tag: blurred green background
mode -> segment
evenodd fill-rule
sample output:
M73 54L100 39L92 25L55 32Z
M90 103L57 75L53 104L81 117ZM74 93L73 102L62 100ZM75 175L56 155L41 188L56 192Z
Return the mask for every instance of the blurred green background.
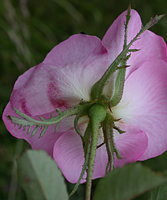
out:
M42 61L48 51L57 44L75 33L84 32L91 35L96 35L101 38L116 16L117 16L130 5L139 12L144 23L148 21L150 17L159 14L167 14L167 0L134 0L132 1L122 0L53 0L1 0L0 2L0 112L2 112L9 99L10 94L14 83L18 76L31 67ZM20 143L7 132L1 120L0 125L0 200L5 200L24 199L23 196L20 197L8 194L12 191L11 184L11 177L12 171L16 168L13 168L14 159L18 156L19 152L22 148ZM167 18L164 18L159 24L152 28L153 31L167 39ZM154 162L149 163L149 165L154 166ZM83 193L82 187L78 192ZM76 197L77 200L82 197Z

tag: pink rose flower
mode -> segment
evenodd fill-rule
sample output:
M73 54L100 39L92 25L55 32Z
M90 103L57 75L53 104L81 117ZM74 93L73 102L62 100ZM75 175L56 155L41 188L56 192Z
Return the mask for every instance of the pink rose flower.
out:
M51 115L56 115L56 108L64 110L80 103L80 100L89 101L91 88L94 84L103 74L109 66L123 49L126 14L124 11L113 23L104 36L101 41L98 37L81 34L77 34L72 36L52 49L48 54L42 63L30 69L20 76L16 82L9 102L4 111L3 118L5 124L8 130L14 137L26 140L31 145L33 149L42 149L52 156L58 166L68 181L76 183L80 174L84 160L84 153L81 139L74 130L73 125L73 116L62 121L56 129L53 125L49 127L46 133L40 138L38 131L33 137L22 129L18 129L7 116L17 116L13 109L16 108L22 112L36 119L40 116L47 118ZM163 39L150 31L145 31L132 46L132 48L141 50L133 53L126 63L131 66L127 68L125 85L122 99L118 105L112 108L112 113L115 119L120 119L116 125L127 132L120 134L114 131L114 136L115 144L121 155L122 159L115 158L114 166L119 167L127 163L145 160L159 155L167 150L167 125L166 121L167 117L167 51L166 44ZM97 149L93 179L104 176L108 159L105 144ZM130 42L139 31L142 25L139 15L135 10L131 10L131 17L128 26L128 42ZM108 96L111 96L110 85L105 91Z

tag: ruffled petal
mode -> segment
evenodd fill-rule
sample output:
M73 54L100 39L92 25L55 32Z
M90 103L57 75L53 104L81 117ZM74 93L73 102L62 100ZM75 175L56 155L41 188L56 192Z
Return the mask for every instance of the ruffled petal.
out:
M31 136L30 132L28 135L28 127L24 130L17 125L14 125L8 117L9 115L12 116L16 116L18 117L14 111L10 103L9 102L5 109L3 115L3 120L8 130L13 136L17 138L26 140L32 147L33 149L38 150L44 150L49 153L48 154L52 156L53 154L53 148L56 141L61 134L61 132L62 131L67 129L64 123L59 126L60 132L56 131L56 126L49 126L49 127L46 132L42 137L39 137L42 130L39 129L35 135L33 136ZM31 134L34 128L34 127L31 128ZM43 117L48 117L48 115L44 115Z
M167 117L167 63L161 60L153 60L144 63L143 65L131 74L125 82L125 86L122 100L117 106L113 108L113 114L115 118L120 119L120 123L123 123L128 125L137 127L141 130L147 135L148 139L148 147L145 152L140 159L143 160L160 155L167 150L167 133L166 135L167 125L166 121Z

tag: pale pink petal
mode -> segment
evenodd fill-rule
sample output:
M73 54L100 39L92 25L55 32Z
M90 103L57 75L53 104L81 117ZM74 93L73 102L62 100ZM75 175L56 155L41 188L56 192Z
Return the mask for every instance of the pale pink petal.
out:
M101 40L95 36L91 36L84 34L75 34L77 35L73 35L66 40L62 42L55 47L50 51L46 57L43 62L49 64L49 65L53 65L58 68L68 65L78 64L84 62L90 58L91 60L94 56L106 54L106 50L102 45ZM78 67L77 65L76 68Z
M140 37L134 44L132 47L132 48L137 49L141 49L137 52L132 53L130 59L128 60L128 64L134 67L131 70L131 67L128 69L131 74L136 68L140 67L143 62L149 61L152 59L161 59L165 61L167 61L167 47L165 42L163 38L150 31L145 31Z
M15 84L10 100L12 106L20 110L29 115L34 116L52 112L57 108L66 109L64 108L70 107L77 104L82 100L90 100L90 91L92 86L101 76L104 72L108 65L108 56L99 39L93 36L89 36L80 34L72 36L68 39L57 46L49 53L44 62L32 68L19 77Z
M95 57L94 58L94 59L90 61L90 59L88 64L84 63L74 63L76 64L66 66L58 70L57 71L56 75L57 79L57 83L60 93L59 92L59 96L54 97L56 98L65 100L69 105L73 106L77 104L82 100L89 101L90 99L90 92L92 87L97 80L99 80L102 75L109 65L108 62L108 56L107 54L99 56Z
M144 63L135 71L129 76L125 83L125 87L122 100L117 106L113 108L113 114L115 118L121 119L121 123L124 123L130 126L136 126L146 134L148 138L148 148L140 159L143 160L160 155L167 150L167 133L166 135L167 125L166 121L167 117L167 63L161 60L153 60Z
M70 131L64 134L60 137L59 138L55 144L54 149L53 156L56 162L56 163L61 170L63 174L68 181L72 183L76 183L77 182L81 172L84 161L84 154L83 149L82 142L80 138L77 134L78 133L73 133L73 130ZM84 179L83 182L85 181Z
M42 137L39 137L42 130L38 130L38 132L33 136L31 136L31 134L28 134L28 126L24 131L22 127L20 130L18 125L14 125L8 117L8 115L18 117L14 111L10 103L9 102L5 109L3 115L3 120L8 130L13 136L17 138L26 140L32 147L34 149L40 150L44 150L50 154L52 157L53 152L53 148L56 141L61 134L62 132L63 131L70 127L69 126L67 122L63 123L65 122L60 123L56 130L56 126L49 126L49 127L46 132ZM48 118L49 115L43 115L43 117ZM33 132L34 127L31 128L31 133Z
M127 75L128 75L141 65L144 62L154 58L161 59L167 61L167 51L166 44L163 38L157 35L150 31L146 31L137 39L139 40L135 41L131 47L131 49L139 49L139 51L131 53L131 56L127 62L127 65L130 65L131 67L127 69ZM118 56L121 51L122 51L124 42L125 24L127 11L125 11L117 18L108 30L105 35L102 41L103 45L107 48L110 55L111 62ZM139 31L141 27L141 20L139 15L135 10L131 10L131 16L130 20L128 24L128 34L127 41L130 42L135 36Z
M125 133L116 135L115 138L115 143L118 150L121 156L121 159L117 159L116 157L114 164L115 167L121 167L125 164L134 162L136 161L142 156L146 149L148 145L148 139L145 133L140 130L136 128L128 127L128 129L123 129L127 132Z
M100 78L108 67L109 63L108 55L106 49L102 46L101 41L96 37L82 34L78 34L72 36L68 39L61 43L51 50L49 54L46 57L43 62L54 66L57 70L56 77L57 83L60 93L56 98L63 99L68 102L71 106L78 104L81 100L90 101L90 94L91 88L96 81Z

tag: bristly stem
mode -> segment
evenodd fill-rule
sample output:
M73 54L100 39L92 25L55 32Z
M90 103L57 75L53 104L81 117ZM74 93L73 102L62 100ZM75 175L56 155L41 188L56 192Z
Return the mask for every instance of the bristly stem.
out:
M91 199L91 195L92 179L94 167L95 158L99 135L99 131L101 123L102 122L103 122L106 116L106 110L103 106L96 104L92 106L89 111L90 122L91 136L90 147L90 151L88 165L87 175L86 184L86 193L85 200L89 200Z
M96 154L97 142L98 144L99 127L96 128L97 124L94 124L93 121L91 125L92 127L92 137L90 143L90 151L89 155L88 168L87 172L86 187L86 195L85 200L90 200L91 198L91 194L92 182L92 178L94 167L95 158Z

